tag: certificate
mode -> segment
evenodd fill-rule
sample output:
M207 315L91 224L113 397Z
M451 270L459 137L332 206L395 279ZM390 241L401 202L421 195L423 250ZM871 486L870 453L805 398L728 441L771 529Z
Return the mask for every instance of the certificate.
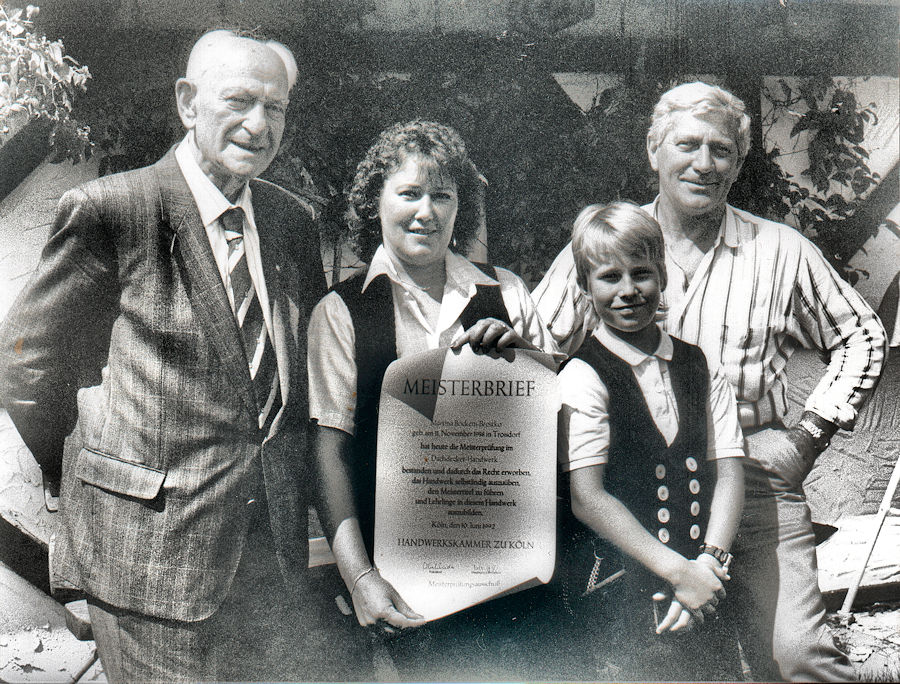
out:
M379 413L375 529L375 563L383 577L391 583L412 608L428 619L439 618L482 602L550 580L555 562L556 520L556 438L559 395L554 362L548 354L512 349L500 354L477 354L467 345L458 350L441 349L408 356L391 364L384 377Z

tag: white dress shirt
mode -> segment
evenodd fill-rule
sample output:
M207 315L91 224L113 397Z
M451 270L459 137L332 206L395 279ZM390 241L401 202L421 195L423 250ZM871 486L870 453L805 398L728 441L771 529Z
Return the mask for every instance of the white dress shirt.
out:
M247 183L236 204L231 204L222 193L203 172L192 156L188 140L189 132L176 149L175 157L193 197L207 234L220 275L233 312L235 308L230 280L228 246L220 216L229 209L240 207L244 213L244 236L242 241L251 278L262 309L266 326L274 348L277 339L273 336L272 318L263 271L258 232L252 205L252 193Z

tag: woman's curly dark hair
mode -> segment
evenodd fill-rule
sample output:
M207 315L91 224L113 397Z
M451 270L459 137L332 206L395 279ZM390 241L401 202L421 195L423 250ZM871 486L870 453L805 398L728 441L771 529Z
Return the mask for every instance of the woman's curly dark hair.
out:
M483 205L485 180L469 157L462 139L453 128L433 121L415 120L396 124L384 130L359 164L349 193L347 216L351 246L359 258L368 262L381 242L381 226L378 212L380 195L387 177L401 167L410 155L421 156L433 163L442 172L448 173L457 185L458 207L453 233L457 251L464 253L479 232Z

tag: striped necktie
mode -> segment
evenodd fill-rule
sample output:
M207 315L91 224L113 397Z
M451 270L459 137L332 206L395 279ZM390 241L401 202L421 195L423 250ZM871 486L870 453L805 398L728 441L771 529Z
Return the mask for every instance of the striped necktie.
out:
M229 285L232 293L235 316L240 332L251 379L254 387L259 413L259 429L268 429L281 405L280 386L274 349L268 334L260 301L251 279L244 247L244 211L237 207L228 210L222 214L221 218L228 246Z

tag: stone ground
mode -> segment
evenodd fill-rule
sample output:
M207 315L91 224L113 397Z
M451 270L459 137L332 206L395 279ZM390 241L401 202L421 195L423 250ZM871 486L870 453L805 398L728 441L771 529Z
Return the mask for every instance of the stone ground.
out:
M853 611L850 622L833 613L828 616L829 623L834 633L838 644L848 655L858 672L861 681L884 682L900 682L900 600L891 602L881 602Z

